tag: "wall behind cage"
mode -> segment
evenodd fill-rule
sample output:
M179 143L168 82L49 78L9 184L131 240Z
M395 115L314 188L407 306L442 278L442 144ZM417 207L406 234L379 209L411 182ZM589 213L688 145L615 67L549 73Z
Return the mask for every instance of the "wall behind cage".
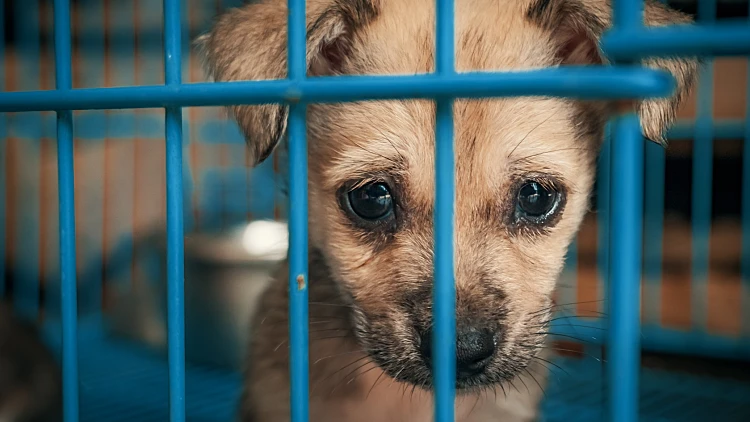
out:
M164 121L162 109L74 112L77 260L80 284L93 286L82 290L81 308L96 310L101 303L101 281L114 273L118 281L130 283L129 268L137 239L163 229L166 219ZM5 179L5 221L3 225L5 272L4 288L15 294L20 307L34 312L38 297L48 310L55 309L57 288L44 288L59 279L57 163L54 113L9 113L2 141L2 175ZM216 229L249 218L283 218L285 212L279 197L277 170L281 160L277 157L250 171L244 142L238 130L221 108L188 108L184 110L185 126L187 229L204 228ZM161 0L80 0L72 2L73 56L73 88L84 88L163 84L162 4ZM3 68L4 89L10 92L54 88L52 5L50 1L5 1ZM241 3L223 0L188 0L183 10L184 51L183 72L186 83L206 80L200 64L189 43L206 28L219 10Z
M104 278L129 285L134 279L131 267L138 239L164 229L166 212L164 126L163 110L88 111L75 113L75 188L79 283L91 288L81 289L81 310L96 310L104 299L100 287ZM690 186L694 120L700 101L711 103L715 129L714 198L710 261L708 322L711 329L735 334L741 325L739 306L740 260L739 202L725 201L740 190L730 188L734 172L739 182L747 84L747 60L740 58L715 61L712 98L690 98L679 112L680 123L671 131L664 188L666 208L660 262L663 292L661 315L645 316L653 322L676 327L690 326ZM4 196L5 224L0 224L4 241L5 289L22 292L20 306L34 312L39 297L44 309L56 310L59 272L55 117L53 113L17 113L7 115L6 133L2 134L2 172L7 188ZM217 229L248 218L285 218L284 202L279 189L282 181L278 170L285 160L277 156L250 171L243 140L237 128L220 108L188 108L184 110L185 131L187 230ZM161 0L79 0L72 2L73 54L73 86L80 88L163 84L162 5ZM5 91L53 89L52 4L46 0L5 1L3 72ZM576 311L585 316L603 310L601 268L597 253L603 240L595 208L586 220L577 243L577 257L563 278L559 295L560 302L581 302ZM186 82L204 81L204 74L189 42L209 26L214 16L224 8L239 5L241 0L186 0L182 9L184 51L183 74ZM746 11L747 4L723 2L727 17L740 16L733 8ZM694 14L696 2L682 2L680 7Z

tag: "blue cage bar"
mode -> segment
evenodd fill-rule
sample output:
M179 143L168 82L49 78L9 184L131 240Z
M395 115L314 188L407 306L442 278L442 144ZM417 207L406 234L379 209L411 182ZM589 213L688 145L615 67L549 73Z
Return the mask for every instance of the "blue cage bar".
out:
M450 422L454 420L454 409L456 366L456 317L455 312L456 298L453 261L454 255L453 243L455 186L454 169L454 144L453 98L448 97L437 99L435 138L435 182L434 237L433 337L433 372L435 421L440 422ZM436 42L435 69L438 77L444 77L455 74L454 27L454 0L438 0L436 14Z
M289 219L290 242L289 247L289 316L291 396L291 420L308 422L308 369L309 365L308 342L308 219L306 123L306 105L300 102L294 102L290 105L288 126L289 134L289 202L290 206ZM305 81L307 72L306 49L306 17L305 0L289 0L288 33L288 80L293 84L291 89Z
M184 328L185 324L184 307L184 228L182 152L183 144L182 121L182 109L178 106L165 107L166 172L167 192L167 270L168 350L169 372L169 410L171 422L185 421L185 339ZM164 59L165 87L179 86L182 82L181 6L179 0L164 0Z
M77 421L79 401L78 386L77 309L76 254L74 197L73 134L73 119L71 110L60 110L57 114L58 172L60 210L61 292L61 308L63 331L63 367L64 421ZM57 84L57 92L69 93L72 87L70 8L69 0L55 0L54 5L55 33L55 73Z
M639 117L629 109L626 115L616 117L614 128L612 174L611 240L610 244L611 270L609 292L609 329L607 342L611 363L608 367L609 419L614 422L636 421L638 417L638 398L640 351L640 285L642 244L643 178L644 141L642 137ZM643 2L618 0L613 3L613 27L615 31L634 32L643 31ZM619 61L624 65L628 65L627 61Z
M454 1L436 0L436 70L433 75L307 78L305 0L288 1L288 76L285 80L186 84L182 83L182 9L180 0L164 0L164 86L72 89L70 1L54 0L55 91L0 92L0 112L53 111L57 113L63 373L64 377L64 422L79 421L77 298L73 152L73 110L163 108L165 112L167 215L169 418L172 422L186 421L185 374L184 258L183 141L182 107L240 104L285 103L290 107L289 120L289 257L291 385L292 422L308 421L308 267L306 107L307 103L394 99L433 99L437 102L435 137L436 160L435 223L434 349L435 421L449 422L454 419L455 373L455 304L453 232L454 196L453 101L457 98L528 96L553 96L593 99L615 98L636 99L666 96L672 92L675 82L664 72L634 66L629 62L646 56L665 55L736 56L750 54L750 26L730 24L645 29L641 18L642 0L614 0L614 28L601 40L605 52L619 64L609 68L567 68L508 73L456 73L454 66ZM644 148L638 117L630 112L614 120L612 145L605 145L602 196L603 223L602 239L610 239L611 254L600 254L600 269L611 274L609 335L605 340L610 351L608 378L618 381L609 384L609 420L631 422L638 420L638 373L641 333L650 339L652 348L675 349L675 345L733 357L746 356L750 348L747 337L735 341L700 331L687 336L655 326L639 327L641 262L645 261L648 276L660 280L658 262L663 220L643 220L642 209L663 210L663 188L643 191ZM711 151L714 138L745 136L745 158L750 157L750 132L742 122L714 123L710 106L701 108L694 126L674 129L697 135L693 192L693 281L695 300L705 291L711 206ZM742 263L744 309L750 309L750 172L750 165L743 164ZM647 169L663 179L664 154L646 150ZM715 18L716 0L702 0L698 15L710 21ZM712 69L709 64L698 94L710 98ZM649 227L645 252L641 250L643 224ZM600 321L578 323L596 329L606 325ZM697 324L705 324L705 316L696 311ZM658 302L649 301L647 307L658 308ZM4 116L0 116L0 131L4 131ZM554 326L564 334L566 325Z

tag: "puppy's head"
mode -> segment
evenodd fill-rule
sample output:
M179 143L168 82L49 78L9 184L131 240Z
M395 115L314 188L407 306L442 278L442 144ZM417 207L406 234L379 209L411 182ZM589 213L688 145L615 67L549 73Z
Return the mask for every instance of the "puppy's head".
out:
M462 390L510 380L532 360L543 338L551 297L568 246L586 212L603 128L613 105L552 98L514 98L455 101L456 200L455 205L455 275L458 325L457 386ZM392 377L428 388L431 383L431 293L433 278L433 234L435 107L432 101L386 101L312 105L308 107L310 234L312 246L321 252L344 296L352 303L356 336L376 362ZM597 42L610 23L611 8L606 0L456 0L456 68L460 71L520 70L570 65L605 64ZM434 0L307 0L307 58L310 75L417 74L434 70ZM273 79L286 77L286 0L271 0L227 12L200 41L210 73L218 81ZM230 109L244 132L256 163L266 158L284 135L287 111L283 105L235 106ZM677 79L678 90L672 98L637 103L645 136L657 142L673 119L681 99L692 84L697 69L694 60L650 60L647 65L668 69ZM688 22L687 17L648 0L644 17L649 26Z

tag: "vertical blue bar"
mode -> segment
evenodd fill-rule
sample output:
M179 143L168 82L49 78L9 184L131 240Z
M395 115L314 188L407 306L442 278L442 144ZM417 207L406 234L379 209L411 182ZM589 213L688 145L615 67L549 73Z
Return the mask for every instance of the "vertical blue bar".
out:
M619 117L614 125L612 187L612 248L610 306L609 348L610 352L609 383L610 417L613 422L633 422L638 420L638 383L640 352L639 311L642 240L644 142L642 138L638 117L631 113Z
M455 383L456 375L456 321L455 312L456 298L454 276L454 262L453 239L455 199L454 174L454 144L453 99L444 99L437 100L436 121L435 200L434 231L435 241L434 264L435 272L433 298L434 303L433 350L433 369L435 388L435 422L454 422ZM449 75L455 72L454 65L454 0L436 0L436 71L438 76Z
M73 146L73 124L71 111L58 111L57 117L59 199L60 225L61 294L62 339L64 422L77 422L79 414L78 387L77 319L76 257ZM54 0L54 30L56 86L58 90L68 90L72 89L70 7L69 0Z
M185 418L184 299L184 280L183 217L182 122L182 110L178 107L168 107L165 112L166 152L167 214L168 328L169 386L169 410L171 422L183 422ZM166 85L181 85L181 23L180 0L164 0L164 56Z
M634 422L638 420L638 402L640 346L640 302L643 202L643 172L644 148L639 119L634 113L618 116L613 126L612 149L612 178L610 250L610 275L608 301L610 310L608 348L611 355L608 368L610 418L612 422ZM613 26L616 30L637 29L643 26L643 0L615 0L613 6Z
M613 27L621 30L624 29L636 29L643 25L643 0L615 0L613 6Z
M712 197L713 133L713 95L714 65L712 60L706 64L700 77L698 89L698 99L693 152L692 187L692 238L691 279L691 307L693 327L699 331L705 331L707 320L707 295L709 263ZM714 21L716 16L716 0L701 0L698 4L698 18L703 23Z
M740 306L742 311L741 320L741 332L743 337L750 337L750 107L746 107L746 111L744 123L745 134L743 148L742 191L741 228L742 232L741 249L741 298ZM750 102L750 84L748 84L746 94L746 104ZM748 58L748 65L747 80L750 80L750 58Z
M307 422L309 418L308 405L308 369L309 365L308 342L308 221L306 118L306 106L302 104L291 104L289 118L289 203L290 211L289 220L290 240L289 263L289 312L291 395L291 422ZM305 0L288 0L288 78L297 82L305 79L307 70L306 59L306 7Z
M666 151L662 146L652 142L648 142L646 148L645 180L649 181L645 185L644 250L644 319L651 324L660 324L661 295L662 257L664 214L664 202L666 155Z

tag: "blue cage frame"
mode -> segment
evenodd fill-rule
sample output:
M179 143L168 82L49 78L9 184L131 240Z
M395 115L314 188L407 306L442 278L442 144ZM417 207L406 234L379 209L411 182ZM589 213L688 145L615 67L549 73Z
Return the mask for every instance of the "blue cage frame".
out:
M73 110L152 108L164 108L167 176L169 410L171 422L185 421L185 391L183 233L182 107L283 102L290 105L289 134L290 229L290 325L292 422L308 421L307 298L307 196L306 103L417 98L437 100L436 149L435 265L434 306L435 420L445 422L454 420L455 372L455 297L452 256L454 178L452 103L454 98L468 98L537 95L583 98L608 98L635 99L664 96L672 93L673 81L669 74L632 65L632 61L649 56L692 55L711 57L750 54L750 28L745 24L644 29L641 16L643 0L613 0L614 27L602 40L603 49L616 63L615 67L554 69L514 73L457 73L454 68L453 0L437 0L436 73L418 76L346 77L306 78L305 0L289 0L288 75L287 80L182 84L181 0L164 0L164 38L165 82L163 86L73 89L71 70L71 21L69 0L54 0L55 90L0 93L0 112L55 111L57 115L58 168L60 213L61 294L65 422L79 421L76 266L73 173ZM630 422L638 420L639 312L642 253L644 148L638 117L631 113L617 116L612 127L611 250L611 297L608 345L610 352L608 377L619 380L608 391L611 421ZM707 271L707 229L710 223L710 181L695 175L693 231L700 236L693 246L693 272L698 284ZM700 110L695 126L698 150L694 160L705 175L710 168L710 146L715 134L710 108ZM750 289L750 166L743 165L743 298ZM711 338L726 355L739 356L750 352L746 339L733 343L698 332L696 339ZM716 0L701 2L702 14L711 18ZM745 125L745 157L750 156L750 129ZM685 340L687 344L703 344Z

